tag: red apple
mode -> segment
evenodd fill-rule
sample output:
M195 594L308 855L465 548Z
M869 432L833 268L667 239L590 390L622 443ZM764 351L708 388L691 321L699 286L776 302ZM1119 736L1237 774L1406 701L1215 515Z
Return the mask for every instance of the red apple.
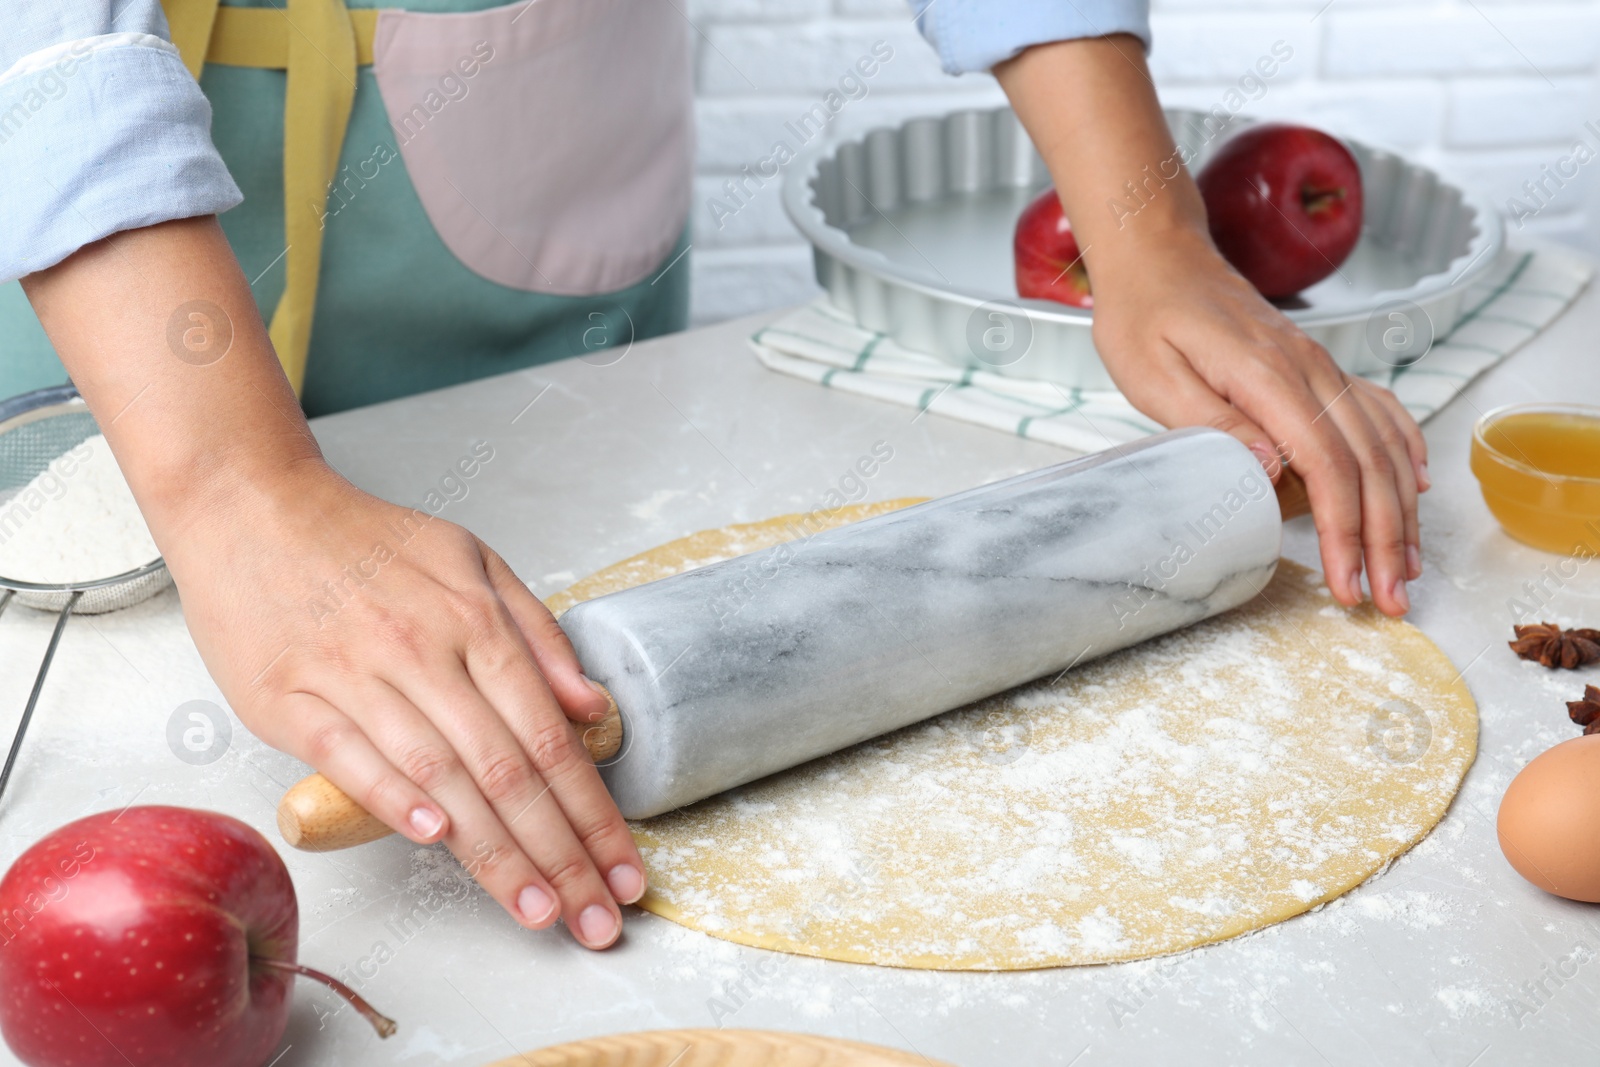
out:
M20 1061L38 1067L261 1067L275 1050L286 1026L293 976L303 974L339 988L386 1036L394 1027L339 982L297 965L298 907L288 871L270 844L256 830L229 816L180 808L149 806L97 814L63 826L24 851L0 881L0 1032Z
M1077 241L1065 216L1059 199L1053 187L1044 191L1024 209L1017 221L1013 244L1016 284L1019 295L1025 298L1045 299L1083 308L1092 307L1093 302L1087 270L1083 262Z
M1206 207L1212 239L1223 256L1268 299L1291 296L1328 276L1347 258L1361 234L1363 201L1360 168L1350 151L1337 139L1309 127L1269 123L1250 126L1227 140L1196 179Z

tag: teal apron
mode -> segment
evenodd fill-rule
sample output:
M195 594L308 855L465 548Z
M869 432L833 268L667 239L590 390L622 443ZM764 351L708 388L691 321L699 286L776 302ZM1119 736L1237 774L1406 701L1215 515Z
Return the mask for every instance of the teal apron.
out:
M415 0L404 12L357 0L302 0L215 5L204 0L165 0L175 42L199 81L213 108L212 138L246 199L220 220L307 413L323 414L573 356L604 364L621 358L633 341L685 328L688 302L687 224L692 162L690 63L685 24L667 0L537 0L507 5L476 0ZM61 382L67 377L16 282L0 287L0 396Z

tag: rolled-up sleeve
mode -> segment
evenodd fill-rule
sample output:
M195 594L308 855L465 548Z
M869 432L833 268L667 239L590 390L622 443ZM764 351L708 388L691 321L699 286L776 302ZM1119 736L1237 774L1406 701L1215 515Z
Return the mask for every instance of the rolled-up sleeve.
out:
M939 54L944 71L952 74L985 71L1033 45L1063 40L1127 33L1139 37L1148 49L1151 42L1148 0L911 0L919 30Z
M56 0L0 0L0 189L4 189L4 210L0 212L0 282L56 264L84 245L120 231L176 219L222 212L240 203L242 196L210 139L211 110L207 100L167 39L167 25L157 0L107 0L67 3Z

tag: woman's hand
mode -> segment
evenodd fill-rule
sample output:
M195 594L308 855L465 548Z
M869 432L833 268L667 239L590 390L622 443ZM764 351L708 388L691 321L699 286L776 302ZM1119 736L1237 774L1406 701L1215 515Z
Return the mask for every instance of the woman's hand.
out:
M380 820L418 844L442 840L500 904L522 924L536 930L563 918L582 944L602 949L620 935L619 903L631 903L644 893L643 866L630 834L568 720L588 723L604 715L608 703L582 676L573 651L548 611L485 544L448 521L385 503L351 486L325 464L273 352L245 279L214 219L201 217L119 233L22 282L52 341L105 432L177 583L191 634L232 708L259 737L313 765Z
M569 643L546 608L483 541L446 520L383 502L354 488L318 462L297 465L279 485L244 484L170 533L168 561L181 590L186 621L208 667L240 719L260 738L312 765L383 822L419 844L442 839L492 896L522 924L538 930L564 917L575 936L591 949L608 946L620 933L619 903L633 903L644 891L643 862L571 723L596 721L609 704L583 675Z
M1402 615L1410 608L1405 582L1421 576L1417 494L1429 488L1425 442L1416 423L1390 391L1341 371L1326 351L1268 303L1219 256L1203 229L1180 228L1158 234L1128 234L1093 265L1091 279L1095 296L1094 339L1113 380L1138 409L1167 426L1210 426L1226 431L1251 448L1277 482L1285 465L1305 480L1329 588L1343 604L1360 603L1363 559L1376 605L1387 614Z
M1426 449L1419 427L1389 391L1343 373L1327 353L1267 302L1220 257L1209 239L1202 199L1176 151L1136 37L1114 35L1035 46L997 66L994 72L1048 166L1081 247L1094 295L1094 340L1116 384L1137 408L1168 427L1207 425L1225 430L1249 446L1277 482L1285 464L1304 480L1316 524L1326 579L1333 595L1348 606L1360 602L1363 561L1376 605L1393 616L1410 609L1405 583L1421 574L1416 495L1427 488Z

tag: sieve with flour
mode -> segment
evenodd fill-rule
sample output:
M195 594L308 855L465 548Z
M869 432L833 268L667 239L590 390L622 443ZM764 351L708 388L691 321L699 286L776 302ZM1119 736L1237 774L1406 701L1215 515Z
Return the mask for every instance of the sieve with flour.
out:
M18 566L7 558L6 543L24 534L37 540L42 532L55 532L63 509L58 506L74 492L70 475L51 478L61 461L98 434L100 429L76 389L71 384L38 390L0 402L0 617L13 602L31 609L56 612L56 621L0 775L0 796L4 793L68 619L74 614L95 614L119 610L147 599L171 585L171 577L160 555L129 567L125 559L114 566L115 573L78 573L96 568L95 558L116 558L115 546L106 545L103 555L95 550L116 532L106 523L74 522L58 530L73 551L57 566L75 569L70 574L54 573L44 582L6 573ZM38 488L40 478L61 486L60 495L42 493Z

